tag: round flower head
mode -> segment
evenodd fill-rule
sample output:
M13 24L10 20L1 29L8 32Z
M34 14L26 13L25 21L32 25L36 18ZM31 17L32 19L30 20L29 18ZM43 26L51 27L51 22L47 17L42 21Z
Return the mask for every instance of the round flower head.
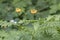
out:
M37 10L35 9L31 9L31 13L33 14L36 14L37 12Z
M16 8L16 12L19 13L22 11L20 8Z

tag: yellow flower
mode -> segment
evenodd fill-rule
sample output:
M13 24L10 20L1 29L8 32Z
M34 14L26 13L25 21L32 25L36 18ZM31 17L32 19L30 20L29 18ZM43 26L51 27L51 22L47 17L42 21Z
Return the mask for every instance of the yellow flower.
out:
M20 8L16 8L16 12L19 13L22 11Z
M36 14L37 12L37 10L35 9L31 9L31 13L33 14Z

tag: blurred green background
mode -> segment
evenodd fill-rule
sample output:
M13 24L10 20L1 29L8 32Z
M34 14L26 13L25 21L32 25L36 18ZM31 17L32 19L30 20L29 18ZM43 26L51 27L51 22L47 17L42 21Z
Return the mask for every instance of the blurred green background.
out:
M0 40L60 40L60 0L0 0Z
M49 15L59 14L60 13L59 11L60 10L60 0L0 0L0 18L1 20L6 20L9 21L13 19L15 20L18 19L18 20L38 20L39 18L46 18ZM35 14L33 13L32 12L35 12ZM36 9L33 11L33 9ZM16 9L18 10L16 11ZM37 12L35 12L37 10ZM17 11L19 11L18 13ZM32 12L31 11L32 10ZM18 9L17 8L18 8ZM20 10L20 11L19 10Z

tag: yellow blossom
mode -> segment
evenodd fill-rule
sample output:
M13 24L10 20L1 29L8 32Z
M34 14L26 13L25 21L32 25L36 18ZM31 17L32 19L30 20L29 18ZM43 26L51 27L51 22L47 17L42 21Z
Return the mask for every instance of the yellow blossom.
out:
M19 13L22 11L20 8L16 8L16 12Z
M36 14L37 12L37 10L35 9L31 9L31 13L33 14Z

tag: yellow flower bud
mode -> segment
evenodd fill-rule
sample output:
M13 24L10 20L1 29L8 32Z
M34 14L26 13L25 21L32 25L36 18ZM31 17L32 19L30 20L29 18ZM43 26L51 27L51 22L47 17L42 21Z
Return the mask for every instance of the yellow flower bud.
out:
M16 12L19 13L22 11L20 8L16 8Z
M31 13L33 14L36 14L37 12L37 10L35 9L31 9Z

